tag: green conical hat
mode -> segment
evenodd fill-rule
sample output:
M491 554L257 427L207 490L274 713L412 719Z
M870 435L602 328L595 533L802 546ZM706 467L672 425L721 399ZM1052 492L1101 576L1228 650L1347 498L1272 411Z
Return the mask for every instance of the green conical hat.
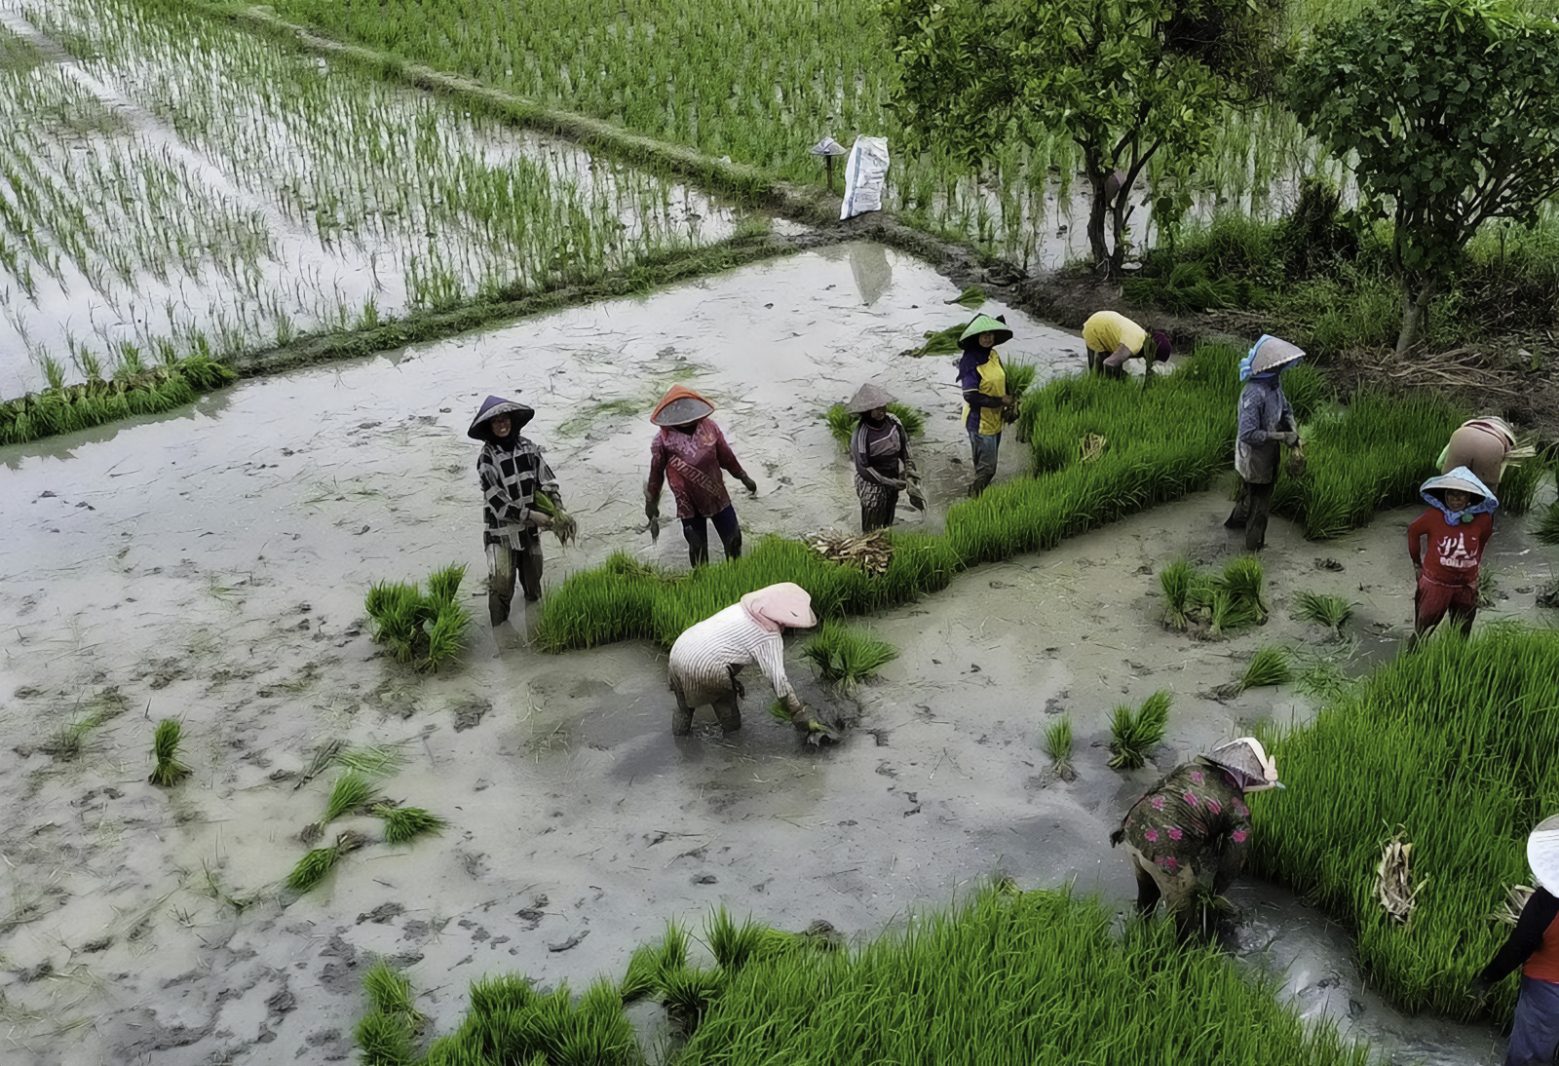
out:
M984 333L989 332L995 334L995 344L999 345L1011 340L1014 332L1004 323L1004 317L992 317L982 313L975 316L960 336L960 346Z

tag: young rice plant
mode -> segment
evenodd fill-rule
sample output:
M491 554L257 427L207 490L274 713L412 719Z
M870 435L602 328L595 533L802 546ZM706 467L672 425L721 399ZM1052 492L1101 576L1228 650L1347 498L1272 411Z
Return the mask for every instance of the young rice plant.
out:
M898 652L892 645L874 637L864 630L831 620L824 622L815 635L806 641L801 650L802 657L814 664L825 681L848 687L875 677L882 666L897 657Z
M1164 689L1151 694L1136 710L1127 705L1118 706L1112 714L1110 750L1112 754L1107 764L1112 768L1125 770L1136 769L1144 765L1151 750L1161 743L1167 730L1168 713L1172 700L1171 694Z
M163 787L171 787L189 775L191 771L177 756L182 737L182 726L177 720L169 718L159 722L155 729L153 751L155 766L149 778L151 783Z

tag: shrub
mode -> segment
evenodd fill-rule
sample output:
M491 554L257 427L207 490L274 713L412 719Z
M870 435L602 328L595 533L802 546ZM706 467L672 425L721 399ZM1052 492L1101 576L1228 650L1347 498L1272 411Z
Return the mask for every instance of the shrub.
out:
M1145 764L1148 753L1162 741L1167 729L1168 712L1172 699L1170 692L1161 689L1153 694L1136 710L1126 705L1119 706L1112 712L1110 749L1112 753L1108 765L1116 769L1137 769Z
M397 661L411 664L420 672L436 671L463 651L470 615L458 598L458 590L466 571L465 566L452 564L429 575L426 595L417 585L403 582L381 582L372 586L365 599L365 608L373 624L373 640L388 646Z

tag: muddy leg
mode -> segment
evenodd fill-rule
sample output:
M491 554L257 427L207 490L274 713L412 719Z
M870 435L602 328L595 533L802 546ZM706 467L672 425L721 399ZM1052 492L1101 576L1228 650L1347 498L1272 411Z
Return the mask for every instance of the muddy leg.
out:
M534 603L540 600L542 592L543 557L539 538L531 538L522 549L516 552L516 568L520 584L527 602Z
M681 693L673 690L676 701L676 708L673 715L673 726L672 731L674 736L686 736L690 734L694 711L692 707L688 705Z
M486 549L489 570L488 579L488 598L491 624L496 627L508 619L513 598L516 575L514 554L506 544L489 544Z
M682 520L685 539L688 545L691 565L696 568L709 562L707 520L702 517Z
M1249 512L1245 530L1245 548L1253 552L1261 550L1264 546L1274 484L1248 484Z
M1000 440L999 434L989 435L971 431L969 435L975 472L975 477L970 490L970 497L978 497L993 481L997 471Z
M1138 891L1136 906L1139 915L1146 916L1152 913L1159 901L1161 893L1155 878L1135 857L1131 861L1137 883Z
M1249 513L1250 497L1248 484L1242 480L1236 496L1234 508L1224 524L1226 529L1245 529Z
M742 723L738 700L734 693L719 698L713 703L713 708L724 734L728 735L740 731Z
M726 560L738 559L742 553L742 534L740 524L733 506L729 506L711 519L717 535L720 537Z

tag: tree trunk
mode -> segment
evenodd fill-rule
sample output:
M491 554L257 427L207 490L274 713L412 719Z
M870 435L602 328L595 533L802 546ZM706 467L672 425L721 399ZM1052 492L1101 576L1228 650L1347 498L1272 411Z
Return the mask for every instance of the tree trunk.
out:
M1421 342L1427 325L1429 305L1434 294L1433 283L1424 283L1418 286L1415 294L1413 281L1403 280L1402 322L1395 350L1398 355L1408 354Z
M1087 232L1095 268L1107 277L1113 276L1115 267L1106 239L1106 227L1109 199L1105 187L1107 175L1098 169L1089 168L1089 178L1092 192Z
M1130 208L1130 186L1123 182L1110 206L1113 240L1113 247L1110 253L1111 270L1112 276L1118 276L1123 269L1126 250L1124 235Z

